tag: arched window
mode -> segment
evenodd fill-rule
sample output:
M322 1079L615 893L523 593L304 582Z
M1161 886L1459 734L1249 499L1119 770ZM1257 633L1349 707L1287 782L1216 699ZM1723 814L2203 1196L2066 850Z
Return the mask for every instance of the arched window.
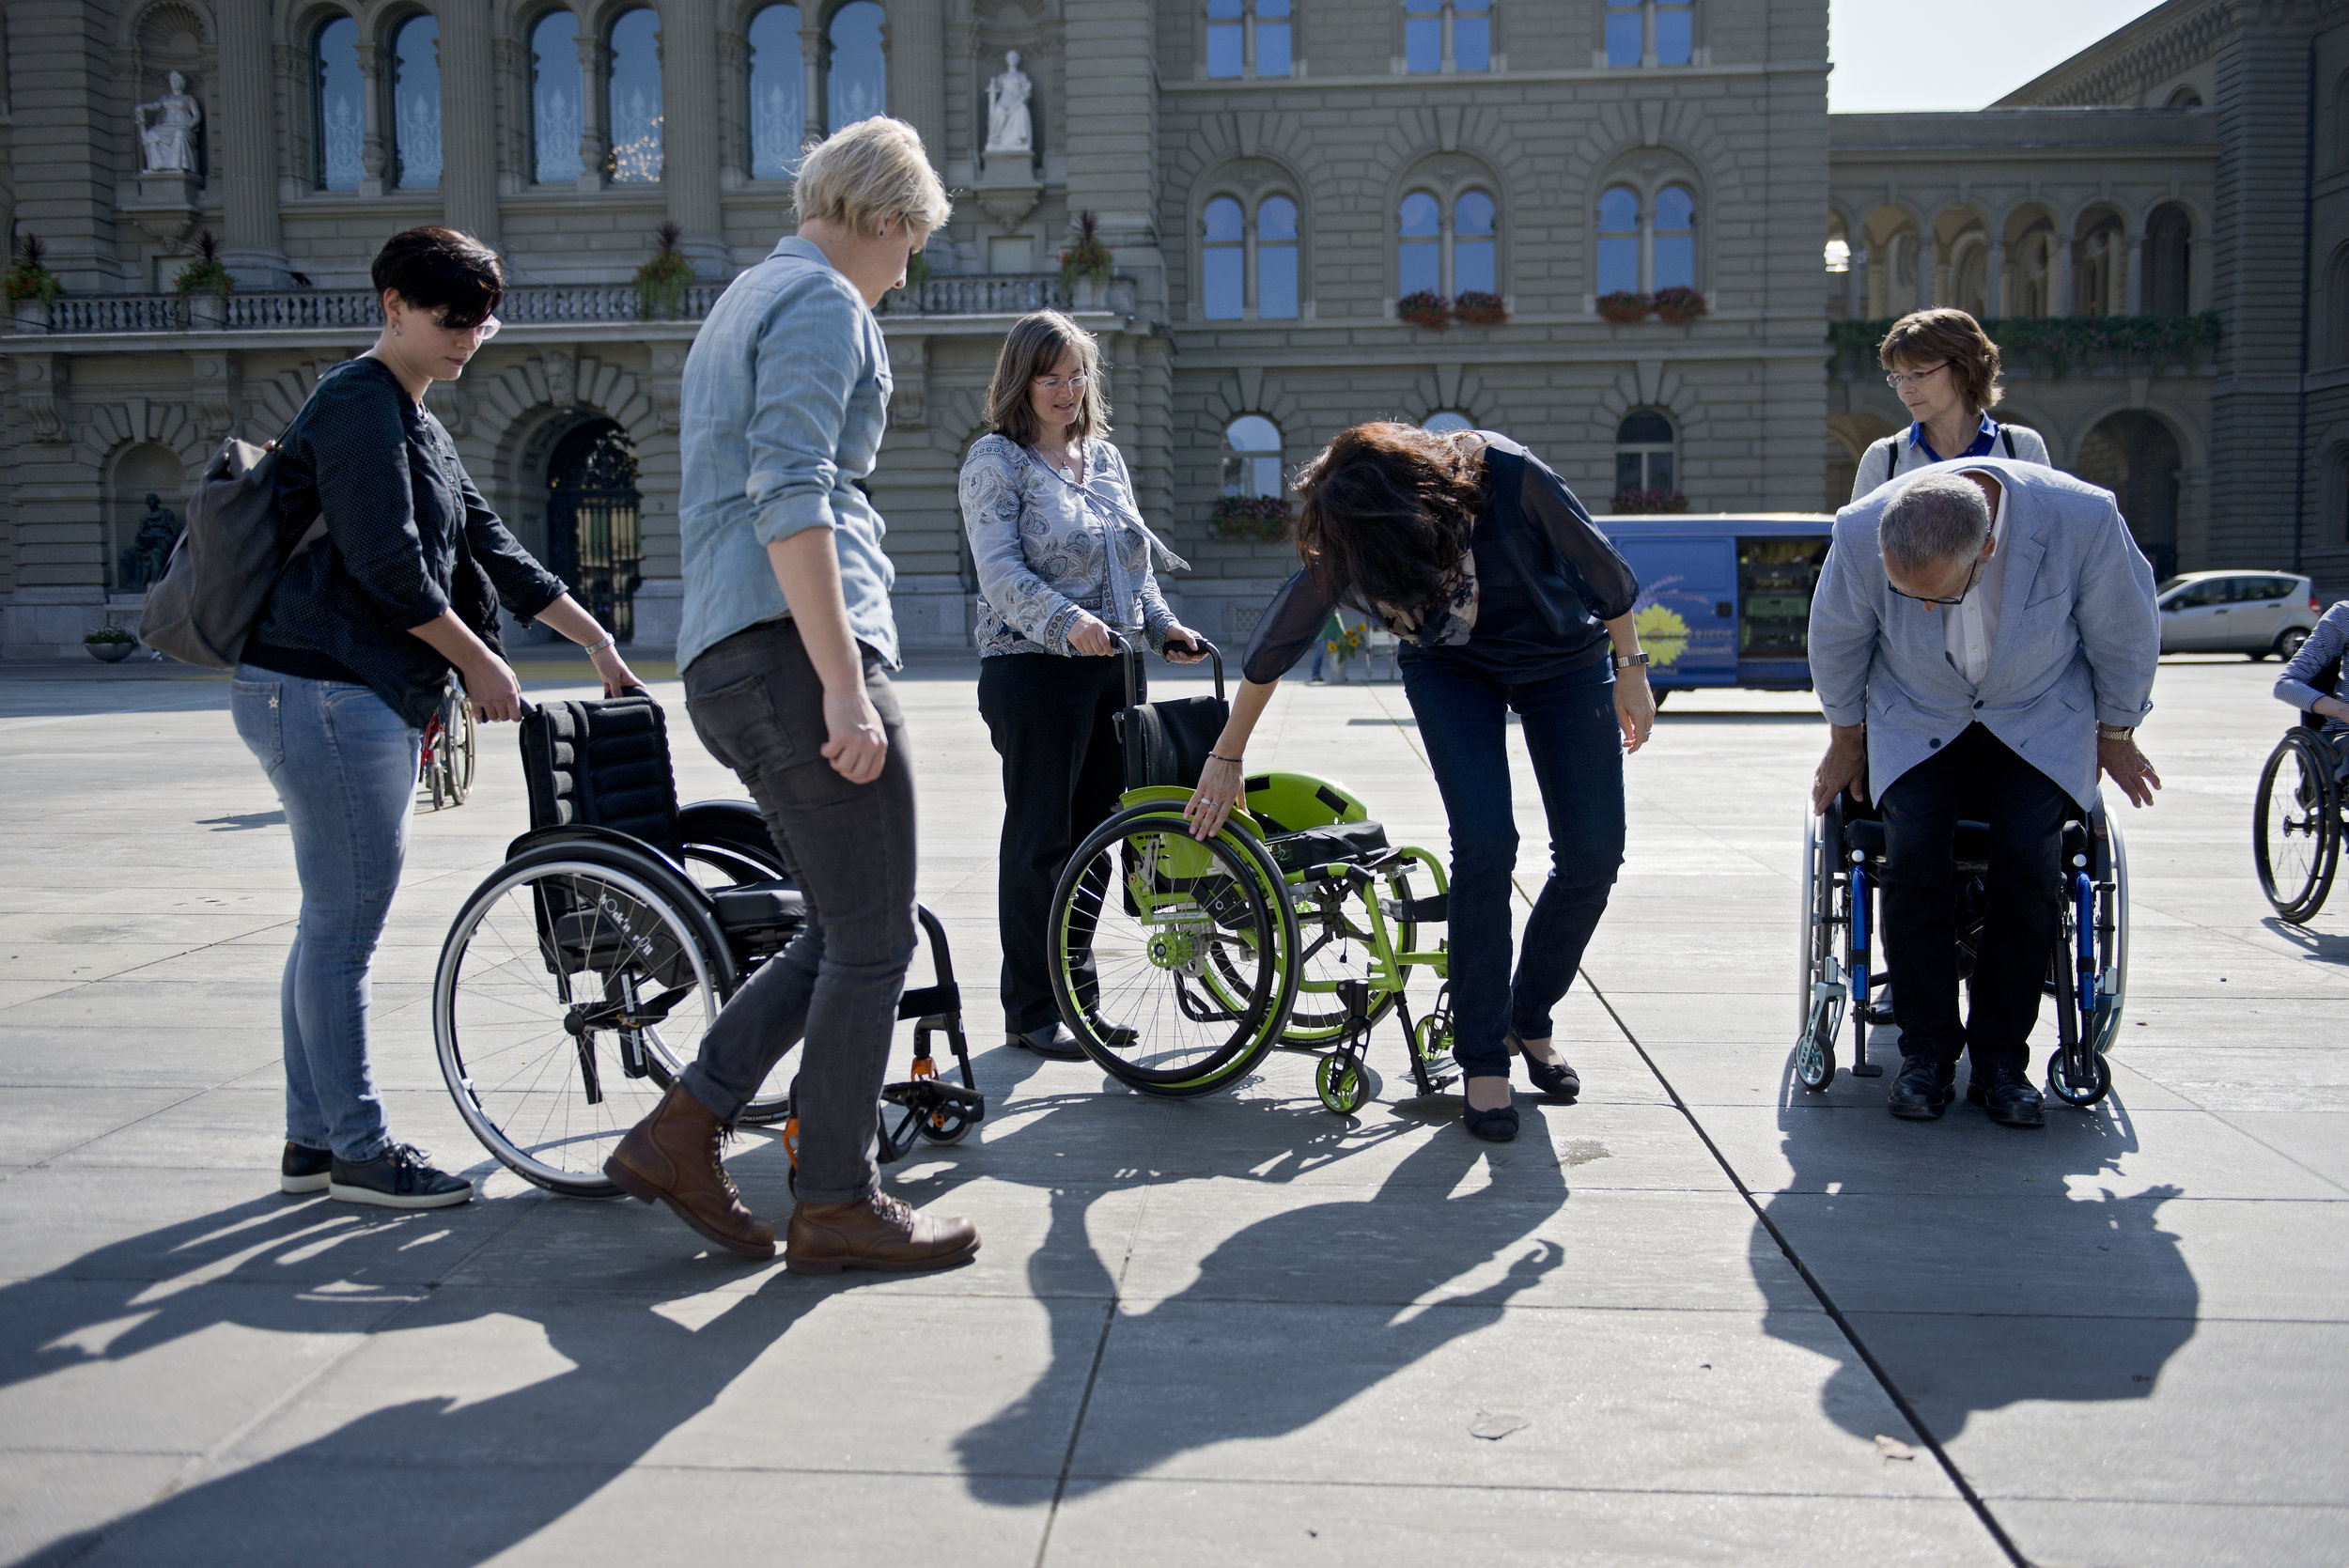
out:
M1487 194L1471 191L1459 195L1454 206L1454 289L1455 295L1474 292L1497 294L1497 249L1494 202Z
M1670 493L1675 489L1674 430L1669 416L1653 410L1638 410L1628 414L1620 424L1616 436L1615 489L1619 502L1626 493Z
M2179 87L2170 94L2164 106L2173 108L2199 108L2203 106L2203 101L2198 90L2188 85Z
M862 120L886 113L886 70L881 39L884 17L881 7L873 0L852 0L833 15L828 29L826 96L828 134Z
M1404 0L1404 64L1408 72L1482 71L1491 69L1491 0Z
M1423 423L1423 427L1431 433L1449 434L1474 429L1473 422L1465 414L1455 411L1444 410L1431 413Z
M1597 204L1597 294L1640 293L1640 202L1637 194L1628 187L1617 186L1604 191Z
M1299 262L1297 210L1290 198L1275 195L1267 198L1258 209L1256 241L1257 313L1260 318L1296 318L1299 314Z
M531 30L532 71L533 179L541 184L570 184L585 172L579 150L583 132L583 74L579 54L576 19L568 10L556 10L544 15Z
M1244 315L1244 233L1242 210L1237 200L1220 196L1207 203L1203 217L1204 315L1210 319L1238 319Z
M1398 295L1405 297L1419 293L1441 294L1441 212L1436 197L1424 192L1414 192L1403 197L1398 213L1399 238Z
M2102 318L2119 313L2123 305L2124 248L2119 218L2108 215L2094 221L2079 236L2075 245L2072 315Z
M2142 306L2145 313L2159 315L2184 315L2190 309L2191 221L2182 209L2167 203L2155 210L2148 224L2141 255L2143 272Z
M607 171L614 183L654 183L660 180L662 165L662 111L658 14L647 7L625 11L614 24L610 36L607 89L607 122L611 145Z
M1682 65L1690 63L1693 55L1693 6L1688 0L1606 0L1605 27L1605 54L1610 67L1636 67L1643 64Z
M394 142L398 189L429 189L438 185L442 163L442 124L437 22L430 16L415 16L401 25L395 37L393 54Z
M313 50L318 161L315 178L319 189L356 190L365 173L362 155L365 133L364 83L357 59L358 26L352 19L339 16L322 24L314 36Z
M2330 269L2323 311L2327 318L2324 342L2324 363L2329 366L2349 364L2349 250L2337 254Z
M752 179L787 179L797 174L805 130L804 96L805 75L800 38L801 14L797 5L771 5L758 11L746 33L750 50L747 95Z
M1210 78L1286 77L1292 73L1291 0L1207 0L1206 73Z
M1282 439L1279 427L1267 418L1252 414L1235 419L1226 428L1221 489L1222 495L1233 497L1279 496L1282 492Z
M1664 188L1656 197L1653 212L1653 288L1695 287L1694 197L1687 188L1675 184Z

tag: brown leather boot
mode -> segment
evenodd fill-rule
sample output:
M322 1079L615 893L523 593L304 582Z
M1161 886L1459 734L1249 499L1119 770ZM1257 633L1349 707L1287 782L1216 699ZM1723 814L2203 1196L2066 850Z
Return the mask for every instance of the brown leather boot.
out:
M949 1267L969 1260L980 1247L976 1228L967 1219L916 1214L907 1203L878 1190L863 1201L840 1203L797 1203L788 1223L786 1256L789 1268L796 1273L832 1274L848 1267L886 1272L916 1272Z
M747 1209L720 1156L724 1124L679 1083L673 1083L658 1107L627 1134L603 1167L605 1174L625 1193L645 1203L664 1202L686 1225L711 1242L745 1257L759 1260L771 1259L775 1250L774 1226Z

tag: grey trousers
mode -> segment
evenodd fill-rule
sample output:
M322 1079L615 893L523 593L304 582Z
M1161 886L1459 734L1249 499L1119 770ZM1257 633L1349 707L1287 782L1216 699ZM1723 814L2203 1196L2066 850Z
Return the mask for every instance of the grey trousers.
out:
M806 902L808 924L784 951L770 958L723 1007L682 1080L704 1106L731 1124L787 1050L806 1041L797 1079L799 1128L797 1197L807 1203L855 1202L877 1188L876 1121L900 994L914 948L915 797L901 714L878 656L863 652L865 688L883 723L890 748L883 772L870 784L851 784L820 755L826 737L821 685L792 620L763 623L725 639L696 657L684 673L689 714L705 746L746 784Z

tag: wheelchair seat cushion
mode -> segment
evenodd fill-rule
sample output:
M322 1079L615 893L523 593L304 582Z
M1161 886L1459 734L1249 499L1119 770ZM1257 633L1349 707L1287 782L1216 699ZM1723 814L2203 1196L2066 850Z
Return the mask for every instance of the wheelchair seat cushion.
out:
M1373 821L1336 824L1274 835L1264 841L1280 869L1286 873L1334 862L1350 862L1366 859L1390 847L1382 825Z
M642 839L672 857L678 855L678 806L661 707L647 695L636 694L614 699L552 701L525 712L521 722L521 747L534 828L578 825L605 828Z
M712 898L719 924L730 937L795 930L805 922L805 905L800 890L783 881L756 881L743 883L714 892Z

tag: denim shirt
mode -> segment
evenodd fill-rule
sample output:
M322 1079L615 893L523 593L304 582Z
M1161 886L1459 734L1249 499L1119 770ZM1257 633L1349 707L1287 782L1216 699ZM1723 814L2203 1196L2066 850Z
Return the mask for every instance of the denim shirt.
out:
M786 236L764 261L739 274L719 299L697 334L683 372L680 409L682 478L679 515L684 595L676 661L681 671L705 649L739 630L789 614L765 546L819 525L832 530L849 632L894 668L901 661L890 597L894 569L880 546L885 525L857 484L873 473L894 383L879 325L853 286L809 241Z
M991 433L972 443L958 481L959 498L983 600L973 638L983 657L1038 651L1071 656L1068 633L1079 614L1089 611L1115 630L1143 633L1156 649L1176 620L1164 599L1151 565L1154 549L1171 567L1186 567L1143 522L1121 452L1107 439L1097 437L1085 443L1083 481L1072 482L1008 437Z

